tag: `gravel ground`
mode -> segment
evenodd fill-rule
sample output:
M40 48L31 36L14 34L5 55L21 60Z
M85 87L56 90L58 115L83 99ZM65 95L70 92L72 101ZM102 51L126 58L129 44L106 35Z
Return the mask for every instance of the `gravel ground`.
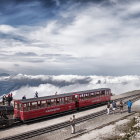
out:
M54 131L50 133L45 134L29 139L32 140L58 140L56 139L60 140L63 140L70 139L74 137L78 137L85 134L90 132L91 131L95 129L104 127L105 126L115 122L124 118L130 115L133 115L133 113L131 114L127 113L126 107L124 111L122 114L119 111L119 109L116 113L116 114L105 115L95 118L92 119L76 125L76 134L71 134L71 128L69 127L64 128L56 131Z

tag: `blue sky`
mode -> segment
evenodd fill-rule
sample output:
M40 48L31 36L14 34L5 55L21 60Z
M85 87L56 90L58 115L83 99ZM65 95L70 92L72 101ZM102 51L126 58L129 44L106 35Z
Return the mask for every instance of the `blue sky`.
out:
M136 0L93 0L24 0L0 0L1 4L0 5L0 72L7 72L11 74L23 73L26 74L48 74L57 75L61 74L98 75L125 75L129 74L131 75L140 74L139 67L140 69L140 38L139 40L140 32L140 2Z

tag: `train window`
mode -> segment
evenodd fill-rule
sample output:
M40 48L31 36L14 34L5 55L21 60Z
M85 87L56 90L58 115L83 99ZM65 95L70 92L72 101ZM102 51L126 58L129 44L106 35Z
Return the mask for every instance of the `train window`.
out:
M61 103L61 98L58 98L58 101L60 105Z
M61 103L64 104L64 98L61 98Z
M18 105L18 110L21 110L22 106L22 104L20 102Z
M100 92L96 91L98 92L95 92L95 96L98 97L100 97Z
M56 99L52 99L55 101L53 101L53 105L56 105Z
M100 93L104 96L105 94L105 90Z
M37 102L32 102L31 108L32 110L37 109L38 105L37 106Z
M74 101L72 100L72 96L69 97L69 102L70 102Z
M71 101L71 99L69 95L67 98L67 103L70 103Z
M47 107L50 107L51 105L51 101L49 100L47 100Z
M16 101L14 104L14 108L17 109L18 109L18 105Z
M20 111L23 111L23 106L24 108L23 104L20 104Z
M78 95L75 95L75 99L78 99Z
M53 99L51 99L51 106L53 106L55 104L55 100Z
M108 91L106 89L105 94L106 95L108 95Z
M80 94L80 98L82 101L82 94Z
M40 106L41 108L46 106L46 100L42 100L44 101L40 101L41 106L40 104Z
M100 97L98 96L100 96L100 92L96 92L96 96Z
M89 97L91 98L91 93L89 93Z
M80 99L81 101L82 99L82 94L79 95Z
M86 96L85 94L82 94L82 100L85 100Z
M56 102L59 106L60 101L59 97L58 99L57 97Z
M83 94L84 100L86 99L86 94Z
M67 103L71 102L70 101L70 97L67 97Z
M68 101L68 98L66 96L64 99L65 103L69 102Z
M27 105L26 104L22 104L23 111L27 111Z
M85 100L87 98L87 94L82 94L84 95L83 99Z
M84 94L82 94L82 100L84 100Z
M70 95L68 98L68 102L71 102L72 101L72 97Z
M31 110L31 106L30 103L27 103L27 111Z
M91 96L95 95L93 94L95 93L91 93Z
M42 106L41 105L41 101L37 101L37 108L41 108Z
M14 108L18 110L21 110L22 105L21 107L22 104L20 103L15 103L15 104Z

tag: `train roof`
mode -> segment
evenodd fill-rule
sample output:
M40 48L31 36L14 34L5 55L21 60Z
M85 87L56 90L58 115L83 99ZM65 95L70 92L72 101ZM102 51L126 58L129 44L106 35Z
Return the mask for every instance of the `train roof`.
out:
M94 89L90 90L80 91L73 92L61 94L56 95L46 96L36 98L32 98L21 100L14 100L17 101L21 103L25 103L39 101L48 99L52 99L64 97L70 96L76 94L89 93L93 92L107 90L111 90L108 88L102 88L98 89Z

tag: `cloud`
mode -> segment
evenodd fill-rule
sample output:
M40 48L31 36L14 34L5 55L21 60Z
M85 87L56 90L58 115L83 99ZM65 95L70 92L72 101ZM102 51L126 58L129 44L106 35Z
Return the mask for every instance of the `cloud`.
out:
M134 90L139 90L140 84L140 76L135 75L123 76L99 76L93 75L89 76L71 75L60 75L56 76L52 75L53 76L47 75L38 75L32 76L34 75L29 75L17 74L19 75L4 77L0 77L0 84L1 94L12 92L14 94L14 98L20 98L24 95L26 95L28 99L29 98L34 97L35 90L36 91L38 91L40 97L41 96L54 95L57 90L58 95L59 94L87 90L95 89L100 88L111 88L113 94L120 94L126 92Z
M17 64L14 64L15 67L19 67L21 65Z
M14 55L21 56L37 56L37 54L32 52L22 53L23 52L19 52Z
M8 8L4 9L1 9L1 14L0 37L1 65L5 60L5 66L2 65L4 69L9 67L8 63L12 63L10 68L18 72L24 72L22 65L28 74L36 73L39 74L46 71L46 74L82 74L86 75L91 74L111 75L134 74L140 74L137 70L139 67L139 63L140 59L139 54L140 49L139 46L140 43L138 38L140 34L139 27L139 8L140 2L137 0L132 1L128 0L123 1L115 0L86 1L81 0L73 1L53 0L47 1L40 1L36 0L31 2L23 1L14 1L9 3ZM19 64L19 69L15 70L15 69L14 64ZM1 7L5 7L7 3L3 1ZM34 67L32 71L30 71L30 66ZM40 68L35 66L40 63ZM14 5L16 9L12 9Z

